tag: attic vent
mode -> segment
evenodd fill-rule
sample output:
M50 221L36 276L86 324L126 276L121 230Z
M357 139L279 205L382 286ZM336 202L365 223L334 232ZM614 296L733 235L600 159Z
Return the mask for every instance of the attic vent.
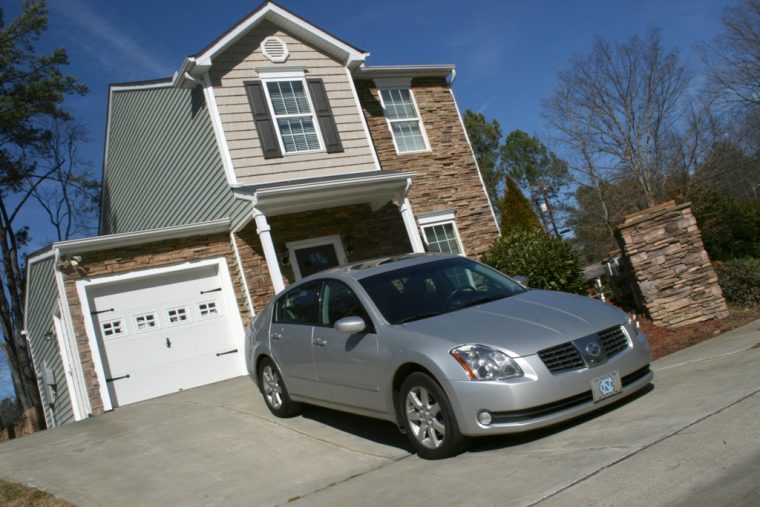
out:
M286 43L277 37L270 36L270 37L265 38L260 47L264 56L272 62L277 63L281 63L286 61L289 55L288 49Z

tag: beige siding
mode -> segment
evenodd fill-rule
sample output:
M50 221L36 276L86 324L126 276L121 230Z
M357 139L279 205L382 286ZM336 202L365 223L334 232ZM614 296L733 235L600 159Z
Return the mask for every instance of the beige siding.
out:
M211 70L211 77L219 111L237 178L240 183L251 184L349 173L375 169L375 164L359 110L356 105L351 83L342 64L336 61L269 23L262 23L216 59ZM294 155L287 155L282 158L264 160L243 82L260 78L254 69L258 67L271 67L306 66L306 76L323 79L344 149L342 153L329 154L322 152ZM275 35L287 43L290 55L284 64L274 64L262 55L259 46L264 37Z

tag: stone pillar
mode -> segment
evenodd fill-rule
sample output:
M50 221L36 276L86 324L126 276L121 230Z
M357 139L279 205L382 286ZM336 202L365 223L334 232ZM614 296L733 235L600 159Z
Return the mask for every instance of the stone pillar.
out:
M634 278L646 310L654 324L667 327L677 327L697 322L728 316L728 309L717 281L717 277L702 243L701 236L688 202L677 206L673 200L663 204L628 215L618 229L618 239L623 253L633 270Z

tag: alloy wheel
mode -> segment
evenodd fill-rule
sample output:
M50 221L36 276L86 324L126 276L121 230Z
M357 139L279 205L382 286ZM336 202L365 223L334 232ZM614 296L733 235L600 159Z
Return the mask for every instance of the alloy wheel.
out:
M411 432L420 444L429 449L437 449L443 445L446 434L446 428L440 405L428 389L421 386L415 386L408 391L405 402L406 416Z

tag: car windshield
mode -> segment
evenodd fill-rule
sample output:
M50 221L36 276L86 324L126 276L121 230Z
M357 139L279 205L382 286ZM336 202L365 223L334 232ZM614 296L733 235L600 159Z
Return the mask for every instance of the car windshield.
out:
M360 280L360 282L386 320L392 324L399 324L443 314L511 296L526 291L523 287L497 271L465 258L461 257L443 259L382 273Z

